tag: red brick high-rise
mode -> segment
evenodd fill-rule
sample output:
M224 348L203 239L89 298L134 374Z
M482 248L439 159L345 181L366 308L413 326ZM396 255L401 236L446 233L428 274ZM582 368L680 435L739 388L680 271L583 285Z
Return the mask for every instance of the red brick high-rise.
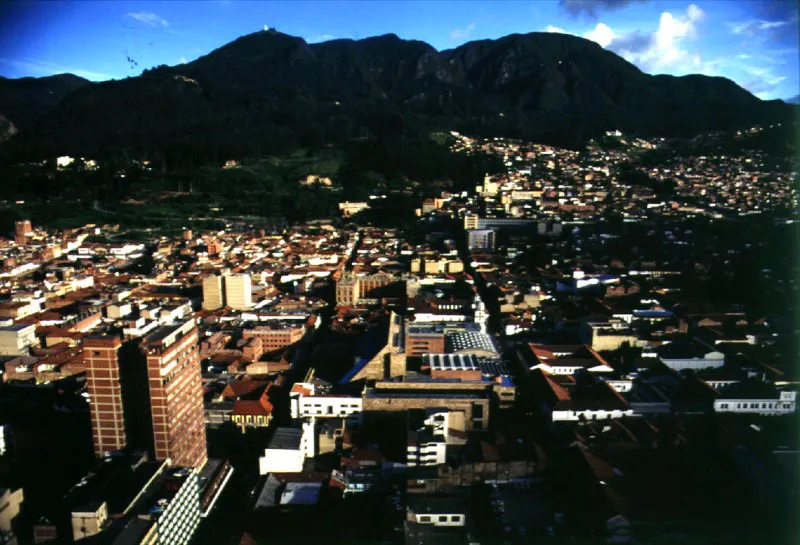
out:
M159 327L145 337L140 346L146 358L155 458L160 460L169 458L175 465L199 468L205 464L207 457L198 331L191 319L181 324Z
M23 245L27 243L28 237L33 231L32 226L30 220L22 220L20 221L16 221L15 224L14 239L16 244Z
M33 232L32 225L30 220L15 221L15 235L20 235L25 236Z
M120 379L120 371L118 353L122 343L118 337L110 336L87 337L83 342L86 371L86 381L89 397L92 434L95 455L102 457L106 453L124 448L127 443Z

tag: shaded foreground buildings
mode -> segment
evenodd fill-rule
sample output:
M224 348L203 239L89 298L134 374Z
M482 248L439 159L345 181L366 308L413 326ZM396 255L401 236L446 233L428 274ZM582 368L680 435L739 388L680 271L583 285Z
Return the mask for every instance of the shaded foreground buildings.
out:
M201 514L218 493L218 481L227 477L230 470L226 464L213 463L208 467L199 349L198 331L193 319L157 327L144 337L125 340L117 335L93 335L83 340L93 447L97 460L90 472L66 495L63 504L68 513L56 511L33 526L35 542L68 542L68 527L75 542L90 538L92 543L189 543L199 525Z

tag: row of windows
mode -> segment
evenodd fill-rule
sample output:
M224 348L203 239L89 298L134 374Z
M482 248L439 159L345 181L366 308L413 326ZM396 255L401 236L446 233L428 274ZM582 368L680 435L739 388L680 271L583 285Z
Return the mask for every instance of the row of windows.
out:
M753 403L735 403L735 409L776 409L778 408L789 409L791 404L787 403L779 404L781 403L755 402ZM723 409L734 408L734 403L722 403L719 408Z
M463 522L463 515L443 515L435 516L425 515L421 515L418 519L420 523L426 523L437 522L439 523L456 522L456 523Z
M331 408L335 406L333 404L319 403L304 403L303 407L306 408L315 407L313 408L327 407ZM350 408L359 409L361 405L360 403L343 403L338 405L341 408Z

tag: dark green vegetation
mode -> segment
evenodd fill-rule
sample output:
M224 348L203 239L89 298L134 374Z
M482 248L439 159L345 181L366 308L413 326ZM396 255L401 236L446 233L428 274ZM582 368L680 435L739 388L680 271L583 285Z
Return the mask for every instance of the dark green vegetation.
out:
M31 78L11 79L0 77L0 142L4 141L4 124L10 122L19 130L25 130L31 128L40 117L59 104L64 97L71 92L90 83L89 81L71 74L63 74L41 78Z
M422 135L436 130L455 129L469 134L502 135L577 147L608 128L649 135L693 135L703 131L731 128L788 117L792 107L780 101L763 102L726 78L651 76L591 41L567 35L536 33L468 43L455 49L439 52L424 42L403 40L392 34L363 40L338 40L310 45L301 39L272 31L246 35L186 65L150 69L137 78L86 85L71 93L32 127L2 108L4 100L0 95L0 111L22 131L4 146L6 155L18 160L38 159L65 154L92 157L148 158L173 170L237 158L282 154L300 148L318 148L325 144L342 144L353 138Z
M357 220L384 225L398 225L414 219L413 211L425 197L437 195L443 190L459 191L476 186L487 172L499 172L503 165L498 159L482 155L453 154L449 148L449 138L437 133L429 137L397 137L354 139L339 146L297 150L279 155L244 158L231 169L208 165L161 170L159 166L118 159L99 160L96 169L87 169L77 162L60 170L51 161L41 165L0 165L0 177L6 181L4 198L25 200L25 204L0 203L0 232L9 233L15 220L32 217L36 223L59 227L73 227L91 223L118 223L128 228L151 229L164 233L186 226L206 229L221 227L223 219L240 220L259 224L289 223L338 216L338 202L371 200L372 208ZM330 184L307 180L308 176L327 178ZM369 195L386 195L385 199L370 200Z

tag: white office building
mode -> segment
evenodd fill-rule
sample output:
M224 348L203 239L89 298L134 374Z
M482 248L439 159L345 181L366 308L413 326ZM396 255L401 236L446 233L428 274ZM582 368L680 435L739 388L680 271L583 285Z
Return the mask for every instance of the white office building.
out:
M234 310L248 310L252 308L252 295L251 278L249 274L233 274L224 277L225 297L225 302L226 306Z

